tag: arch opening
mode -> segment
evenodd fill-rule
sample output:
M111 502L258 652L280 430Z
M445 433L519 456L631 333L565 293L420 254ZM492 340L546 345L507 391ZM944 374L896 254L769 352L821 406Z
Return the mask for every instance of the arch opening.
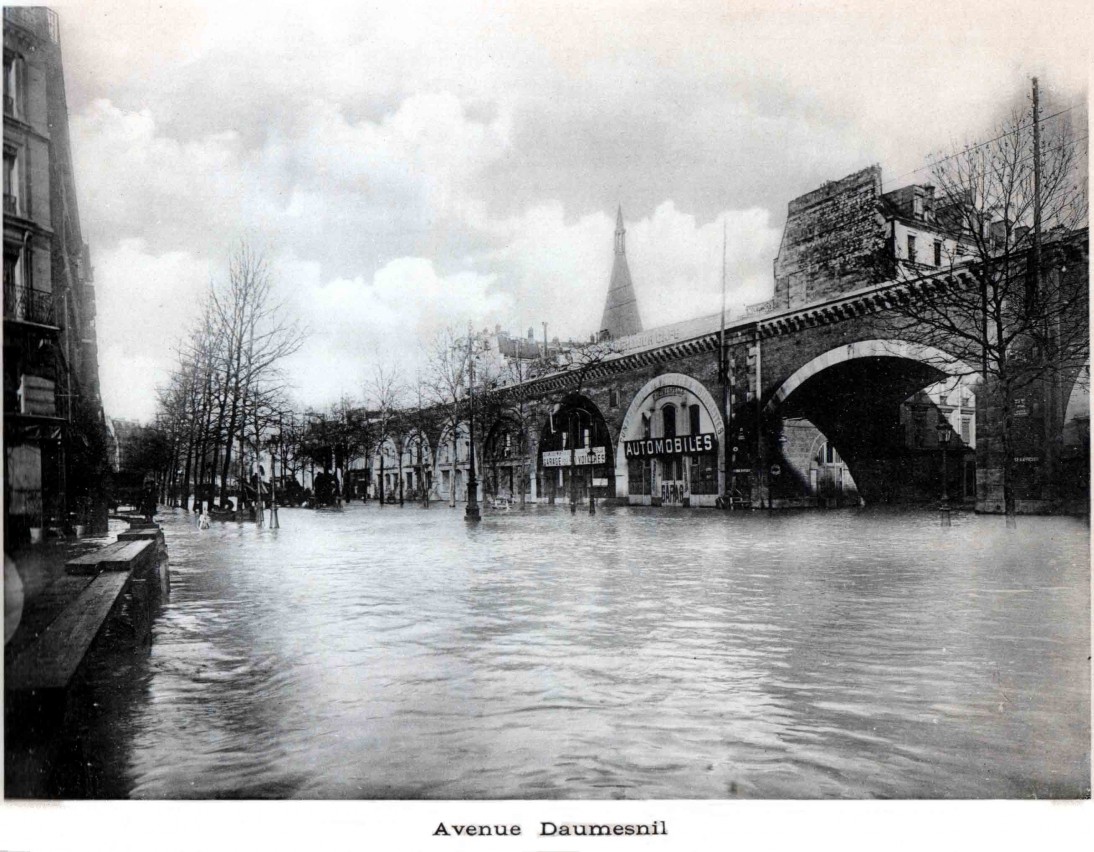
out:
M561 499L585 502L590 498L609 498L615 496L615 460L612 436L605 419L596 404L584 395L570 394L551 410L541 426L537 458L537 492L551 503Z
M955 501L976 500L975 442L976 376L955 359L937 350L896 341L874 341L834 350L802 367L778 389L765 408L770 436L769 498L773 505L834 505L930 501L943 497Z
M623 421L616 453L616 493L632 504L691 507L716 505L725 483L723 438L724 423L713 397L700 381L684 374L666 373L648 382L634 396Z
M519 416L505 411L492 425L483 444L483 494L486 501L503 502L518 500L523 504L531 495L532 471L527 436L521 425Z

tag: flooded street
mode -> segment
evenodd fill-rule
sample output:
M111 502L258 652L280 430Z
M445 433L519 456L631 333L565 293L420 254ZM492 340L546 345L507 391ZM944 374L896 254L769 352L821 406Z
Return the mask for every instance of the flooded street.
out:
M468 528L461 508L357 505L338 511L282 510L279 531L221 522L202 532L181 512L162 515L171 559L172 597L157 621L150 652L113 675L121 697L92 720L88 733L106 794L135 797L468 798L1038 797L1087 795L1089 780L1089 624L1088 529L1084 520L1026 517L1008 534L1000 518L957 514L952 529L939 529L937 515L860 510L775 514L606 508L593 517L557 506L485 515L481 526Z

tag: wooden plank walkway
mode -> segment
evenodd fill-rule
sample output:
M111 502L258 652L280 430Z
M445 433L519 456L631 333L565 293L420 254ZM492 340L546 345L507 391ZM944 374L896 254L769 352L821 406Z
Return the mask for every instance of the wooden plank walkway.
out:
M22 691L65 689L72 680L91 646L100 633L110 614L118 604L131 578L126 572L100 573L79 595L14 662L5 675L8 688Z
M101 571L117 571L130 570L135 567L150 548L154 550L154 546L151 540L120 540L97 551L80 556L66 563L66 572L70 574L95 574Z

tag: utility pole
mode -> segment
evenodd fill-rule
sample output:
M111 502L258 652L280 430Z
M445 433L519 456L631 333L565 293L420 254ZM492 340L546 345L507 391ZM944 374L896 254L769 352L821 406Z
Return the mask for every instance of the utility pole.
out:
M1041 173L1041 149L1039 96L1038 77L1033 77L1032 82L1032 99L1034 183L1033 261L1034 267L1035 298L1040 297L1041 259L1041 204L1040 195Z
M727 247L726 222L723 217L722 297L719 343L719 374L721 382L722 396L723 438L721 451L722 457L722 480L724 492L723 498L728 500L728 508L733 509L733 490L731 482L732 474L727 463L729 458L726 449L726 440L730 434L731 421L729 407L728 366L728 360L725 343L726 321L726 259Z
M1032 101L1034 193L1032 263L1033 267L1032 294L1028 300L1030 308L1043 312L1043 343L1040 355L1047 368L1044 374L1042 416L1043 421L1044 471L1042 498L1052 500L1055 496L1055 470L1056 408L1056 381L1053 361L1056 355L1052 333L1052 307L1049 303L1052 294L1044 292L1042 284L1042 239L1041 176L1042 164L1039 89L1038 77L1032 77Z
M470 321L468 327L469 408L469 460L468 493L467 507L465 513L465 521L472 523L476 523L482 520L477 500L477 482L475 474L474 437L474 368L473 333Z

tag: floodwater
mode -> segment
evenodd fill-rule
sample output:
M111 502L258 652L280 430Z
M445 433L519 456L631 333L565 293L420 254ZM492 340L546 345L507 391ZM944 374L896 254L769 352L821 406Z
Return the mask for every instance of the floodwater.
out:
M151 649L117 668L96 687L107 696L87 720L86 743L97 795L138 797L465 798L1065 797L1089 796L1089 529L1084 520L1023 517L1009 533L1000 518L957 514L951 529L940 528L936 514L857 510L770 514L612 507L573 516L561 505L486 515L478 527L466 526L461 508L355 504L338 511L282 510L280 530L227 522L201 532L183 512L164 516L172 569L172 596L156 623Z

